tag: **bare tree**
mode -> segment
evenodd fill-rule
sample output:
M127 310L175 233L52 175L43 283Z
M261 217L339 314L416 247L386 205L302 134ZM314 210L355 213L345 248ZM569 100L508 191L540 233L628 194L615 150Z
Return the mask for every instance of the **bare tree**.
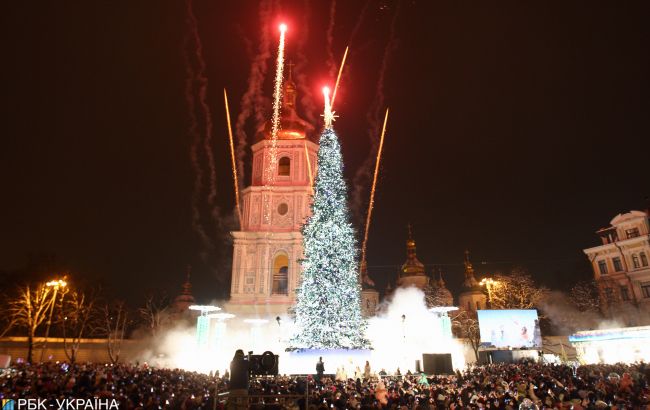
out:
M449 306L450 304L448 300L448 297L444 289L438 286L432 285L430 282L424 289L425 296L425 300L428 308L444 306Z
M468 341L475 355L475 358L478 363L479 357L479 348L481 344L479 325L477 314L473 311L461 310L452 323L456 325L460 335Z
M2 331L0 331L0 338L4 337L5 335L15 327L16 323L16 321L11 318L8 313L2 312L0 314L5 315L7 315L5 320L3 324Z
M490 304L493 309L531 309L537 307L548 292L547 288L537 285L531 276L524 270L520 268L515 268L507 275L496 275L494 279L494 284L490 286L488 293Z
M144 307L140 308L139 311L140 316L153 337L156 337L171 321L171 315L169 302L166 297L157 297L151 294L147 299Z
M59 321L63 337L64 349L66 356L71 363L75 362L82 338L87 334L91 326L91 322L95 315L95 306L96 300L94 292L87 294L81 291L70 291L67 299L62 303L61 312L61 316Z
M13 329L16 324L16 320L12 316L9 307L7 303L0 304L0 337L4 337L7 333ZM4 301L8 301L10 299L5 295L0 293L0 300Z
M9 301L8 313L15 326L25 329L27 331L28 347L27 361L32 364L33 358L34 340L37 330L46 320L48 316L48 310L52 307L55 302L52 297L52 288L41 284L35 287L31 285L26 285L18 288L15 298Z
M597 285L598 299L601 312L608 317L616 316L617 308L621 306L621 294L619 293L620 285L616 279L601 277Z
M104 304L99 310L98 317L93 329L93 333L100 334L106 338L109 358L113 364L118 364L123 343L125 339L129 321L129 314L124 302L119 301L112 304Z
M600 309L600 298L598 285L594 279L589 281L582 281L575 284L570 291L570 299L572 304L581 312L598 312Z

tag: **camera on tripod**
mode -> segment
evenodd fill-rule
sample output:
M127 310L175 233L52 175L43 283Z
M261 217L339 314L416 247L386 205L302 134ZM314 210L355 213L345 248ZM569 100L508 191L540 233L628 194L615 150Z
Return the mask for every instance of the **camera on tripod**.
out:
M266 351L260 355L254 355L252 351L248 351L248 371L249 377L260 376L274 376L278 375L279 356L270 351Z

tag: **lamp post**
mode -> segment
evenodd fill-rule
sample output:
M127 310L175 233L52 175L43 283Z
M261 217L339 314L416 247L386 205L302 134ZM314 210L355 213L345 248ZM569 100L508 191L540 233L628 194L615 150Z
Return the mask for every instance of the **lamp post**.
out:
M492 288L499 282L495 280L490 278L485 278L480 281L480 285L486 287L489 307L492 308Z
M60 279L47 282L45 286L53 288L53 293L51 305L47 325L46 324L45 340L41 352L41 356L40 360L42 363L45 350L47 346L52 319L54 307L56 303L57 294L60 288L62 289L66 287L67 283L64 276L64 279Z

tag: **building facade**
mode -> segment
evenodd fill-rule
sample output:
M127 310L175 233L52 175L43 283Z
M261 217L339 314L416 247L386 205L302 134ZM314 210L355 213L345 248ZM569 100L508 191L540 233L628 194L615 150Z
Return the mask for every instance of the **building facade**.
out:
M280 130L277 137L274 149L271 137L271 121L267 122L258 132L259 141L252 146L252 183L242 191L242 212L241 231L231 232L234 240L230 300L226 307L227 311L242 314L284 314L294 305L301 272L299 261L303 256L301 227L310 213L310 200L312 193L312 181L316 171L318 145L307 138L314 128L298 116L296 109L296 86L290 79L285 82Z
M583 250L592 265L594 277L598 285L601 309L606 316L622 320L628 325L635 325L648 324L650 317L650 224L647 211L632 211L618 215L610 221L610 226L600 229L595 233L600 237L601 245Z

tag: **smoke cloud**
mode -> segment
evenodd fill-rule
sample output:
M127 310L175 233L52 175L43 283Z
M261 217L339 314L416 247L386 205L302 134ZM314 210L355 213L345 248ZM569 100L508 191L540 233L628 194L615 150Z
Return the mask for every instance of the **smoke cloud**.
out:
M298 38L296 55L297 59L295 78L300 97L300 103L307 121L311 124L316 123L316 117L315 113L316 109L313 98L310 86L306 76L308 60L305 54L304 49L309 36L309 22L311 15L311 9L310 0L304 0L303 22L301 28L301 32Z
M328 26L326 32L326 41L327 65L329 78L333 78L336 76L337 70L336 64L334 59L333 50L333 33L335 24L336 10L336 0L331 0L330 8L329 13L329 21Z
M271 46L270 23L272 19L273 3L269 0L262 0L259 6L260 35L257 53L253 56L247 83L247 88L241 99L240 110L235 126L235 135L237 139L236 150L238 177L241 191L245 182L245 165L244 161L249 141L249 137L246 132L246 128L251 118L255 119L253 126L253 136L257 129L265 120L264 108L268 102L264 96L263 87L268 69L268 61L271 56Z

